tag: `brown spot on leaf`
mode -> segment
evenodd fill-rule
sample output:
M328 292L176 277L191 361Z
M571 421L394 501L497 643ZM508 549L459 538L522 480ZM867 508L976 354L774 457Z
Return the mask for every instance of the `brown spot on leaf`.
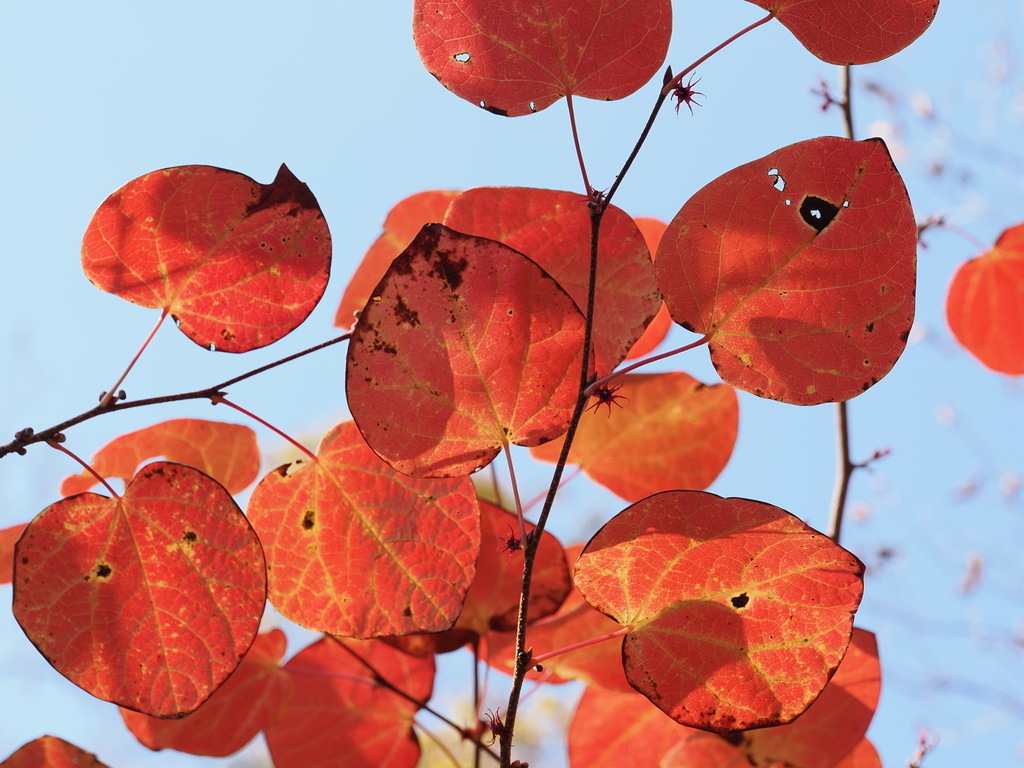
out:
M108 564L104 563L100 563L96 566L95 571L97 578L104 579L109 579L112 573L112 569Z
M305 511L301 525L306 530L312 529L315 525L315 510L310 509Z
M397 296L394 311L399 325L406 323L412 327L416 327L420 325L420 321L418 312L409 308L402 296Z

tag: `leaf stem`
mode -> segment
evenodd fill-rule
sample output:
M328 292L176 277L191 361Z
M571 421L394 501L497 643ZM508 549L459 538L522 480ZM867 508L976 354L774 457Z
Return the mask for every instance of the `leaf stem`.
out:
M503 444L503 451L506 457L515 504L516 511L520 527L520 542L526 542L527 534L522 506L512 458L508 441L504 439Z
M566 94L566 101L573 138L576 153L580 167L583 181L586 192L589 198L594 190L589 181L588 176L579 138L578 129L574 109L572 94Z
M613 380L640 367L680 353L685 352L708 343L712 336L708 334L695 341L678 348L643 359L611 373L591 383L584 392L588 398L599 388L606 385Z
M699 58L682 71L663 87L663 95L667 95L682 85L682 78L727 46L749 32L775 18L775 11L771 11L766 16L742 29Z
M100 482L110 493L113 498L120 499L120 497L100 474L91 466L74 453L65 447L56 439L47 439L46 444L55 449L67 455L77 462L82 466Z
M531 664L538 664L550 658L578 649L623 636L632 631L634 627L625 626L617 630L604 635L586 640L552 651L531 657Z
M228 400L223 395L217 394L210 398L214 404L223 404L232 408L254 420L274 432L304 453L313 461L317 461L317 456L306 447L278 428L274 426L255 414Z
M169 313L169 309L165 307L158 320L143 342L138 350L133 357L124 371L110 389L102 394L100 399L99 408L107 408L115 398L120 386L123 382L152 340Z
M349 339L351 334L347 333L255 369L223 382L207 388L190 392L131 401L115 401L105 407L101 405L37 433L31 427L19 430L12 441L5 445L0 446L0 458L12 453L25 454L27 446L57 438L66 429L104 414L127 409L174 402L201 399L210 399L219 394L224 394L223 390L237 383L304 356Z

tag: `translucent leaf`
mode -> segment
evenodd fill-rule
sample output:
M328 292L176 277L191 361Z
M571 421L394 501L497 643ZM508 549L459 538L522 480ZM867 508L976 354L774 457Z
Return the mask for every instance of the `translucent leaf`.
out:
M0 764L0 768L107 768L107 766L99 761L95 755L57 737L46 735L38 738L22 746Z

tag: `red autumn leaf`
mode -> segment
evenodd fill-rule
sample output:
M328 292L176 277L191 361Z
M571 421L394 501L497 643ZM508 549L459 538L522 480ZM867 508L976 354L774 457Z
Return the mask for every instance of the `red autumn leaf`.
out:
M286 637L279 628L258 636L237 669L206 703L186 717L172 720L154 718L122 708L121 713L127 727L140 742L152 750L172 749L190 754L222 757L230 755L241 749L261 731L270 726L285 703L290 692L290 680L279 666L286 647Z
M177 717L194 710L232 673L256 636L266 597L266 574L260 542L229 494L219 484L191 467L160 461L143 468L126 487L123 497L113 499L86 492L53 504L31 521L15 549L14 615L33 644L60 673L96 697L157 717Z
M372 245L357 268L345 291L335 317L334 325L343 328L350 328L394 258L408 246L422 227L427 224L442 221L450 203L459 193L455 191L432 190L414 194L397 203L388 214L384 223L384 232Z
M490 188L469 189L452 202L445 217L444 224L455 230L498 241L528 256L557 281L573 299L582 312L587 306L591 241L591 221L586 198L578 193L528 188ZM594 354L598 375L610 373L624 358L657 311L660 298L650 251L643 235L631 218L613 205L607 209L600 230L597 290L595 304Z
M17 541L26 527L26 524L21 524L0 530L0 584L10 583L12 579L14 549Z
M801 714L822 690L848 649L853 613L861 599L863 566L855 557L790 514L765 503L742 499L726 499L699 491L669 491L648 498L619 513L593 537L576 563L575 584L591 605L633 630L623 640L623 661L628 681L677 722L710 731L724 732L786 723Z
M489 463L505 444L534 445L557 436L567 428L578 388L585 320L569 296L531 260L500 243L459 233L437 224L424 227L411 245L392 264L354 328L348 352L346 384L349 408L369 446L396 469L410 475L442 477L465 475Z
M705 488L713 482L728 462L736 440L738 425L738 402L735 391L726 385L705 385L682 372L660 374L627 374L614 380L611 397L622 398L606 405L594 397L582 418L568 457L569 463L578 464L589 477L628 501L635 501L662 490ZM563 440L559 439L531 449L534 458L557 463Z
M672 319L663 300L655 317L648 325L643 334L630 349L625 359L636 359L650 354L664 339L672 325ZM659 219L640 217L634 220L644 238L652 257L657 251L658 245L667 225Z
M855 627L848 651L834 676L821 694L801 717L787 725L750 731L744 735L743 748L755 765L767 765L774 761L802 768L832 768L861 742L878 704L881 680L876 639L873 633Z
M99 761L95 755L57 737L46 735L38 738L22 746L0 764L0 768L107 768L107 766Z
M621 626L590 606L573 587L557 612L529 625L527 644L533 647L534 655L540 655L620 630ZM588 684L621 691L633 692L624 675L621 662L621 641L608 641L587 646L560 654L544 661L542 672L530 671L527 677L551 683L559 683L578 678ZM515 664L515 632L490 632L487 636L488 663L510 675ZM572 562L582 549L582 544L566 548L566 555Z
M441 631L453 626L473 577L480 543L479 518L475 490L468 478L437 480L412 478L392 470L367 447L353 422L346 422L332 429L322 440L316 461L283 466L267 475L253 492L247 512L263 543L267 557L270 601L285 617L313 630L354 637L367 637Z
M917 231L906 190L881 139L858 142L826 136L794 144L731 171L704 187L682 207L663 236L656 261L661 290L674 320L689 330L708 336L712 361L725 382L763 397L804 405L849 399L866 390L891 370L904 348L913 322Z
M259 471L260 457L254 431L246 426L196 419L174 419L120 436L109 443L93 456L91 466L104 478L118 477L128 481L144 461L158 457L194 467L218 481L232 494L241 492L256 479ZM91 489L99 482L92 473L87 472L66 478L61 485L61 496L70 496Z
M310 190L283 165L273 183L264 186L239 173L195 164L156 171L135 179L112 194L95 213L84 235L82 261L85 274L98 287L140 306L167 310L185 335L199 345L227 352L243 352L271 344L297 327L311 313L327 286L331 256L331 236L318 204Z
M502 116L519 116L544 109L568 94L601 100L618 100L638 90L658 71L666 56L671 33L671 0L631 0L612 5L595 0L511 0L501 3L466 3L455 0L415 0L412 30L416 47L427 70L456 95Z
M882 762L875 747L868 739L864 738L857 745L849 754L837 763L832 766L832 768L882 768Z
M276 722L266 730L266 740L275 768L334 768L341 763L347 768L413 768L419 759L420 747L412 726L412 718L420 707L377 683L373 673L332 638L323 638L299 653L284 666L293 681L294 694ZM431 697L434 672L433 656L419 659L392 648L380 641L361 642L345 640L343 645L355 649L384 679L397 685L414 700L424 702Z
M839 65L872 63L891 56L908 46L927 30L936 14L940 0L747 0L774 14L811 53L826 62Z
M946 306L948 322L959 342L988 367L998 372L1014 375L1024 374L1024 222L1008 229L1002 233L991 250L961 265L950 286Z

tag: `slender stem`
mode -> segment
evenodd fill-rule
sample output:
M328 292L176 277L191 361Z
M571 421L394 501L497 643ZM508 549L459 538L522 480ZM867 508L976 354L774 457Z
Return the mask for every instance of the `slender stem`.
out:
M518 517L520 528L520 541L525 542L527 538L527 531L517 482L509 444L506 439L503 444L503 451L506 457L514 499L516 512Z
M109 491L113 498L119 499L120 497L97 471L74 453L62 445L56 439L51 439L46 441L49 446L67 455L81 465L90 473Z
M624 636L634 629L630 626L625 626L617 630L598 637L592 638L539 655L533 656L531 660L531 664L537 664L549 659L565 653L609 640Z
M749 25L732 36L705 54L695 61L673 78L674 79L664 86L663 92L666 96L681 85L682 78L701 64L730 44L749 32L770 21L775 17L775 11L771 11L763 18Z
M643 359L611 373L591 383L584 392L589 397L599 388L606 385L613 380L640 367L671 356L690 350L708 343L711 339L711 335L706 335L695 341L673 350Z
M480 708L482 705L482 700L480 686L480 635L475 635L472 642L473 660L473 690L474 712L478 723L480 721ZM475 745L474 754L474 768L479 768L480 764L481 746L479 743Z
M223 404L228 406L256 421L274 432L304 453L313 461L317 460L316 454L284 432L248 410L228 400L220 394L211 397L211 401L215 404Z
M577 122L575 116L572 94L566 94L566 100L575 149L582 174L584 186L589 197L593 189L589 180L579 138Z
M137 351L125 370L110 389L101 396L99 408L106 408L115 397L120 386L141 356L170 312L166 307L161 314L158 320Z
M18 431L13 441L0 447L0 458L12 453L25 454L28 445L58 438L66 429L104 414L127 409L174 402L201 399L209 399L223 392L227 387L304 356L349 339L351 333L347 333L250 371L226 381L204 389L186 393L129 401L115 401L105 406L99 405L79 415L39 432L35 432L32 428L26 428Z

